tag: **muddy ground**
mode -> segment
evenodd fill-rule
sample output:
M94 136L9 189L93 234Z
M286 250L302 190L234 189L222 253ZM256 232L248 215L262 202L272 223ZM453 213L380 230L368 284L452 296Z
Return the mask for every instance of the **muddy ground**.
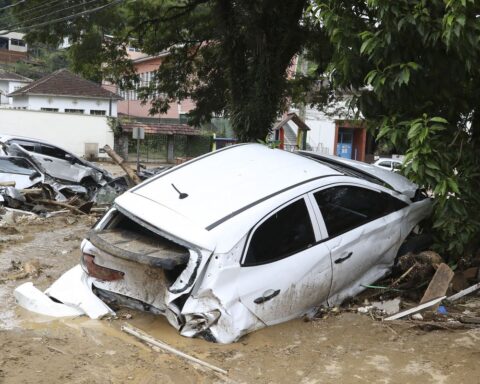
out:
M480 383L480 329L451 331L439 330L427 332L411 328L411 324L403 322L385 324L374 320L368 315L345 313L310 322L297 320L258 331L231 345L217 345L202 340L183 338L162 318L127 310L120 311L118 320L93 321L85 318L53 320L29 313L16 306L13 296L14 287L31 280L39 289L45 289L66 270L78 263L80 240L97 218L70 216L16 222L0 228L0 277L11 276L12 261L25 263L32 262L41 268L39 275L17 280L0 282L0 383L136 383L140 384L161 383L298 383L302 384L327 383ZM213 374L183 361L177 357L153 350L120 331L120 327L126 321L177 348L227 370L228 377ZM479 297L470 299L474 303L480 301Z

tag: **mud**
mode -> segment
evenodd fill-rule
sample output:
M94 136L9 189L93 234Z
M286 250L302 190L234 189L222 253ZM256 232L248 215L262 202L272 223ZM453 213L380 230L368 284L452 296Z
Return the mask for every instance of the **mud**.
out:
M258 331L231 345L218 345L195 339L182 338L163 318L127 310L120 311L118 320L93 321L85 318L54 320L28 313L15 305L12 292L15 287L31 279L39 289L45 289L66 270L78 263L80 240L96 219L89 217L79 217L74 220L69 216L16 224L0 230L0 276L9 272L13 261L23 263L34 260L41 268L37 277L0 283L0 383L136 383L140 384L161 383L298 383L303 384L328 383L480 383L480 378L480 330L426 332L410 328L409 323L387 324L372 320L368 315L345 313L312 322L297 320ZM172 346L227 370L228 377L222 377L168 354L154 350L120 331L120 327L126 321Z

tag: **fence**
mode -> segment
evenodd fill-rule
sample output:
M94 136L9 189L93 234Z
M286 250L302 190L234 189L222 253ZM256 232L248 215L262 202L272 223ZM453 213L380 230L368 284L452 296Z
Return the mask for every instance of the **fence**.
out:
M140 141L139 151L140 155L140 161L145 162L166 162L168 157L168 145L169 137L173 137L173 158L191 158L196 157L211 151L212 145L212 136L196 135L197 136L175 135L171 136L162 134L146 133L145 139ZM128 161L135 161L137 157L137 141L128 137Z

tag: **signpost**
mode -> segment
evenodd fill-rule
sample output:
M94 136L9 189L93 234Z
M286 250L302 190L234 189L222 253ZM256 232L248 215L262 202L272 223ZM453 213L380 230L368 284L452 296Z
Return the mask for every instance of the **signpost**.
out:
M139 175L140 171L140 140L144 140L145 136L145 132L144 128L136 127L134 127L132 131L132 138L137 140L137 175Z

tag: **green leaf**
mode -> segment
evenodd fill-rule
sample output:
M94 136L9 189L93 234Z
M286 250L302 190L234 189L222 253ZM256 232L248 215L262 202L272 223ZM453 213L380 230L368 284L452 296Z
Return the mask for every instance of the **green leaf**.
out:
M434 117L429 120L431 122L435 122L439 123L448 124L448 121L445 119L441 117Z

